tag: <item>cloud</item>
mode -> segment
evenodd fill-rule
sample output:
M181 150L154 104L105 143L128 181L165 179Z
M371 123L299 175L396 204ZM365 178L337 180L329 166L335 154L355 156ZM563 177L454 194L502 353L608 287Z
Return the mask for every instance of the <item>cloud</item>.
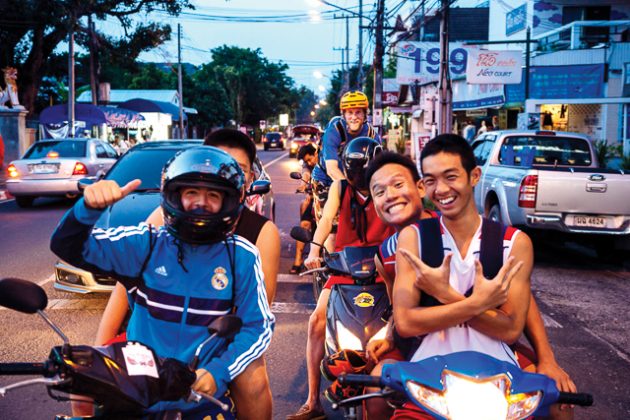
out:
M558 10L558 7L552 4L545 1L539 1L534 4L534 10L539 11L543 11Z

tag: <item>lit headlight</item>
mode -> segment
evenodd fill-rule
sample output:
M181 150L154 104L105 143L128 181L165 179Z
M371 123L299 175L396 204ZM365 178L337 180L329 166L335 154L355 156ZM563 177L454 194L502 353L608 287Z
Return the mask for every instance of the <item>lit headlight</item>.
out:
M508 409L507 420L515 420L529 417L536 410L542 399L542 393L538 391L539 392L524 393L509 395L508 400L509 407Z
M290 145L292 151L297 150L298 148L298 147L297 143L291 143L291 147Z
M542 396L540 392L516 394L510 394L510 381L506 375L501 375L484 379L477 379L445 370L443 375L444 391L440 391L409 380L406 385L415 400L425 407L444 417L454 420L514 420L526 418L532 414L538 406Z
M336 323L337 329L337 340L339 344L339 349L349 349L358 351L362 351L363 347L360 339L347 329L341 322L337 321Z
M377 340L381 340L385 339L387 331L387 325L385 325L371 338L370 338L369 342L371 342Z

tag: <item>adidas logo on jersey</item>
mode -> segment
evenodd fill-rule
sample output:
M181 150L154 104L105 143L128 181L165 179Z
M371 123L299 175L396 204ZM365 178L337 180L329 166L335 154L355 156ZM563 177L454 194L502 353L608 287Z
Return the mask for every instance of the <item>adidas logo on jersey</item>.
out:
M168 274L165 267L163 266L161 266L155 269L155 273L156 273L162 276L168 276Z

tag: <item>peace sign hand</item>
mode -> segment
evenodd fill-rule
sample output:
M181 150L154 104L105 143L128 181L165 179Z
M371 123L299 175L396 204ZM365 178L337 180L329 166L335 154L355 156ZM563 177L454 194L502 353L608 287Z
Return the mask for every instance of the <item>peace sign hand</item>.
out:
M426 264L419 258L406 249L402 248L398 250L404 257L414 270L416 275L414 286L423 292L435 298L444 303L450 287L449 278L450 280L450 264L453 254L451 253L447 254L444 259L441 266L434 268Z

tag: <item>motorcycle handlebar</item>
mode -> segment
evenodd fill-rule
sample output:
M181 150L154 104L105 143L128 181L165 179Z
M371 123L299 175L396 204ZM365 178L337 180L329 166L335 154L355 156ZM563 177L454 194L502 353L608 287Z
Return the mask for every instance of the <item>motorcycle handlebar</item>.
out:
M356 374L346 374L338 377L339 384L343 386L350 385L361 385L371 387L382 387L381 382L381 378L377 376L364 375Z
M20 375L44 375L49 371L44 363L0 363L0 376L5 376L11 375L15 376Z
M560 392L557 402L561 404L568 404L582 406L591 406L593 403L593 398L591 394L585 393L576 393Z

